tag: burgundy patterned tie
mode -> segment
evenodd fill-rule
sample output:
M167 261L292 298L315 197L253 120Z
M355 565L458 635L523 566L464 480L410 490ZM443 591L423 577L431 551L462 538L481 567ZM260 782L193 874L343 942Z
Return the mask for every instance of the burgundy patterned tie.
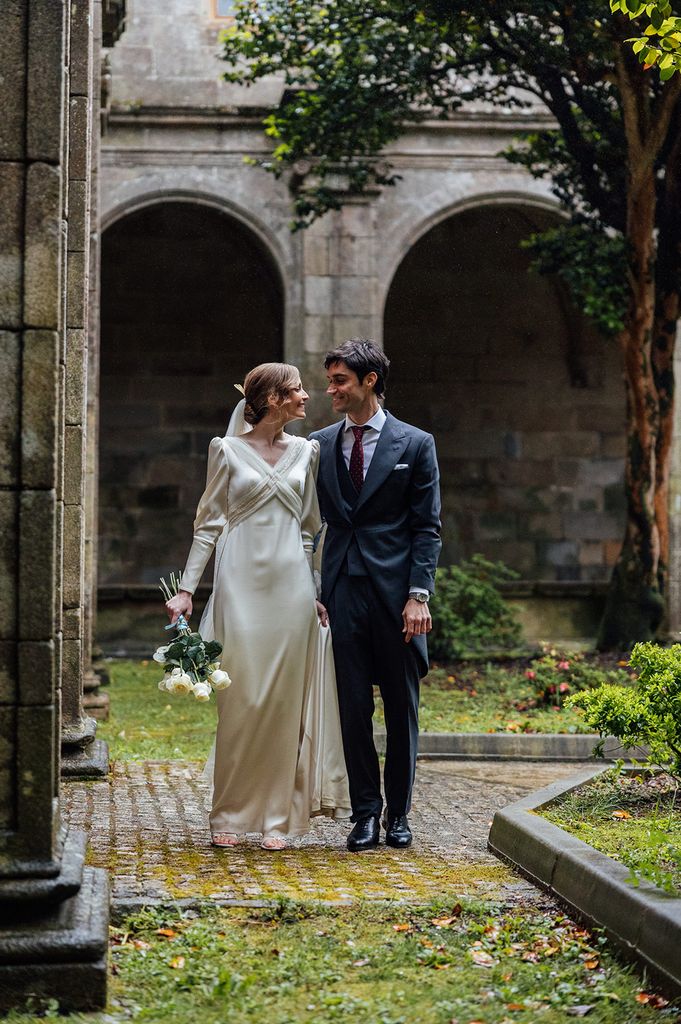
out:
M353 426L351 428L355 438L350 457L349 468L349 473L353 484L358 492L360 491L364 481L364 453L362 439L363 434L367 427L363 426Z

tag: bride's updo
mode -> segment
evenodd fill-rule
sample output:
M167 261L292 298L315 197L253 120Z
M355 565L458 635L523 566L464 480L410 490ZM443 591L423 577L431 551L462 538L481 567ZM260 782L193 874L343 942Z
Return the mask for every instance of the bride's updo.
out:
M300 379L300 373L294 365L276 362L259 364L248 372L244 381L244 392L245 398L244 419L253 426L259 422L269 411L268 399L273 393L279 403L286 399L289 391Z

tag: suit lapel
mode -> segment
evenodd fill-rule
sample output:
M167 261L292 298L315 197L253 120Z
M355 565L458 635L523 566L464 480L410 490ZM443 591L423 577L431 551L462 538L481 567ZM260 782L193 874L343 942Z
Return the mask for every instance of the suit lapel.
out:
M320 440L326 445L323 459L321 459L320 470L323 476L323 482L333 507L345 513L349 519L350 508L342 493L337 470L336 448L339 435L344 425L344 421L340 421L328 434L320 435Z
M406 445L405 434L392 415L386 412L386 420L382 429L357 502L352 513L356 514L363 505L377 490L385 481L389 473L393 470L399 455Z

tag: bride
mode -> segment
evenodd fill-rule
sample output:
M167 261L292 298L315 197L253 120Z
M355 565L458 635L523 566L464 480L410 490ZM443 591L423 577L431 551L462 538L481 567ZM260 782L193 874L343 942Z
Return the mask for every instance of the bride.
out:
M251 369L244 382L244 398L235 409L226 437L210 441L206 488L197 508L193 541L182 577L182 590L166 604L172 622L181 614L191 615L192 598L211 553L216 548L213 592L199 628L204 638L215 638L223 645L222 666L232 676L233 686L217 693L218 716L210 825L213 846L234 846L245 833L262 833L262 848L276 850L286 847L288 838L307 833L311 816L349 817L351 813L339 721L334 669L326 609L316 600L312 569L313 541L321 526L315 483L319 456L319 444L283 433L285 424L305 418L306 394L295 366L270 362Z

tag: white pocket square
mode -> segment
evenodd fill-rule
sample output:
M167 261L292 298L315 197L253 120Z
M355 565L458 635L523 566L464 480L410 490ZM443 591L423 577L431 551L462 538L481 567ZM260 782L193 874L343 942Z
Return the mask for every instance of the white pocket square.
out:
M393 468L396 470L402 470L407 469L409 468L409 464L398 464Z

